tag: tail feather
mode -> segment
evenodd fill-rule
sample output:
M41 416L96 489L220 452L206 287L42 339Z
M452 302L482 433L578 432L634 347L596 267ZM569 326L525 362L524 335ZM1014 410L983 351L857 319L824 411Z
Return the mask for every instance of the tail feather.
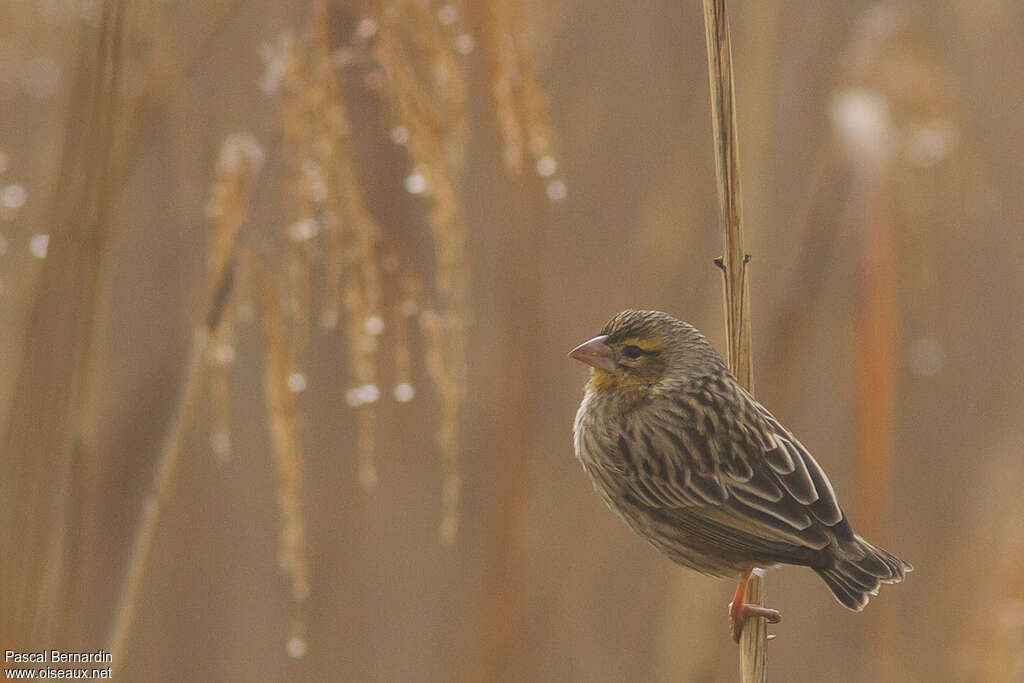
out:
M906 573L914 570L911 565L882 549L872 545L859 536L855 536L855 541L840 547L834 556L832 565L826 568L815 569L841 604L854 611L860 611L867 605L870 595L877 595L881 583L898 583L904 579Z

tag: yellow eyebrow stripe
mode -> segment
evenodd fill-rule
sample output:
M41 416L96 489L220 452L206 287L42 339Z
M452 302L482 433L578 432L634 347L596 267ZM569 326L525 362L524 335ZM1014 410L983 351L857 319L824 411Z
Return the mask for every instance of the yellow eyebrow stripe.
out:
M621 346L627 346L631 345L636 346L646 351L656 351L664 349L665 345L660 339L654 338L648 338L630 337L621 341Z

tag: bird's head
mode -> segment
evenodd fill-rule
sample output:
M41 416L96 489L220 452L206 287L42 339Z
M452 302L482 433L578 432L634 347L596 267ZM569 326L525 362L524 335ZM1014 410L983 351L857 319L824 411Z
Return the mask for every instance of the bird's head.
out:
M572 350L568 356L592 366L590 387L596 391L645 392L665 384L680 384L722 366L721 359L701 333L691 325L659 311L643 310L626 310L614 316L605 326L599 335Z

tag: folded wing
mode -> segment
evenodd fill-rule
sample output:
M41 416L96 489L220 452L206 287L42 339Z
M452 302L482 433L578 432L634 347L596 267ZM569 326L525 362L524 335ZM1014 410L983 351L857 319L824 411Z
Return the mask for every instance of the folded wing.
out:
M707 535L710 542L723 541L736 550L793 562L796 549L820 550L834 542L854 539L828 478L806 448L730 376L710 377L690 390L658 398L641 412L628 417L618 438L618 456L614 466L639 501L673 514L695 533ZM804 552L797 552L800 558L810 557Z

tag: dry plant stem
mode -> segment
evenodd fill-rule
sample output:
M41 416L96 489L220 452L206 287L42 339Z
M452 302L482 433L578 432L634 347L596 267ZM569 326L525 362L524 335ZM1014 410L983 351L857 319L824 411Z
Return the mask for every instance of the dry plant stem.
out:
M732 371L749 391L753 386L749 302L746 292L746 275L737 141L731 50L724 0L703 0L707 37L709 74L716 158L717 187L720 219L725 245L725 253L721 264L725 274L725 298L728 341L727 360Z
M434 13L425 13L416 2L397 0L382 9L374 51L386 77L387 104L395 121L409 129L407 148L414 164L420 169L430 188L430 207L428 219L435 250L435 309L420 316L420 324L428 343L427 367L441 404L437 441L441 454L442 488L440 538L445 545L455 542L458 531L461 484L458 444L458 428L466 381L466 336L469 308L469 278L466 249L466 229L458 199L457 177L462 168L465 133L465 84L450 42L437 24ZM421 44L432 64L433 80L425 85L417 75L409 45ZM418 21L402 22L403 9Z
M725 246L724 256L719 263L724 273L726 322L728 338L727 361L732 372L748 390L753 391L753 375L748 281L746 275L747 256L744 249L734 89L729 28L724 0L703 0L715 149L718 203ZM740 667L742 681L764 681L766 677L766 622L764 618L750 618L744 626L740 643ZM764 600L764 580L753 574L747 588L747 603L754 604Z
M285 315L282 305L281 288L276 281L275 274L258 260L254 270L262 304L263 324L267 346L265 360L265 396L271 441L271 450L277 481L277 494L281 523L281 535L279 549L279 564L292 583L292 597L299 604L309 596L309 567L305 533L306 524L301 505L303 461L298 407L295 395L288 387L290 364Z
M745 682L757 681L762 682L766 680L767 650L766 646L767 634L767 620L762 617L753 617L748 619L742 631L740 645L740 660L741 680ZM745 602L749 604L764 604L766 595L763 569L756 569L751 575L746 589Z
M163 506L167 500L180 462L181 445L187 421L193 411L199 392L200 380L208 343L220 320L233 284L234 262L229 259L223 268L212 296L205 324L196 327L185 366L182 388L161 447L156 472L149 492L143 506L142 517L133 542L129 566L120 595L114 623L106 649L111 653L115 668L125 661L123 654L134 621L139 595Z
M298 144L323 172L328 190L323 202L325 227L327 279L320 322L329 328L340 322L346 333L350 380L353 388L377 387L379 341L376 332L368 330L367 323L380 314L381 288L379 243L383 230L366 205L365 191L358 173L343 88L345 74L331 69L332 58L329 8L327 2L314 3L308 61L311 66L303 76L307 82L290 97L304 97L313 125L304 143L298 135ZM377 401L365 401L358 406L356 439L360 482L367 489L374 488L378 479L376 453ZM306 162L296 164L299 177Z
M550 120L548 99L539 83L528 51L522 3L505 0L492 0L470 10L480 15L474 30L480 37L494 108L494 114L503 149L503 159L508 170L517 173L522 170L524 158L527 154L534 159L539 159L553 152L555 137Z
M61 618L84 607L95 527L95 464L91 363L94 353L94 332L102 301L99 291L108 212L114 186L121 167L112 151L126 122L119 96L126 3L105 1L97 34L82 34L81 55L70 98L73 113L65 135L60 166L48 219L49 251L27 320L25 340L48 340L44 343L26 343L20 351L12 403L1 427L0 450L4 455L4 468L0 486L0 519L24 521L18 524L8 523L2 535L5 552L0 562L0 633L37 642L52 641L60 627L65 635L75 629L74 618Z

